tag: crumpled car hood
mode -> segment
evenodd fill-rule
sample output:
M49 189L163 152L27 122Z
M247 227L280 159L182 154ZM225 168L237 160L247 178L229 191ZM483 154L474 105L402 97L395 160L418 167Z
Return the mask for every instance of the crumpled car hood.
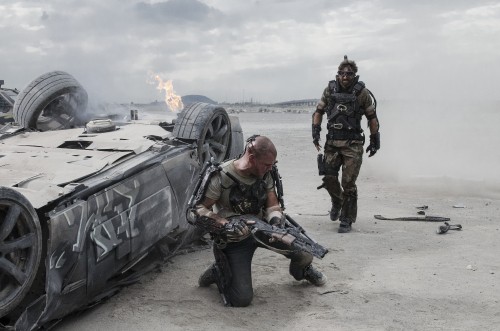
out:
M163 140L172 134L159 126L146 123L135 123L121 127L117 130L111 132L86 134L82 128L57 131L41 132L26 132L0 141L0 186L13 187L25 194L36 209L37 208L65 193L64 186L69 183L90 175L132 154L138 154L148 149L155 144L155 140L147 138L153 136ZM81 146L74 149L75 145ZM68 148L71 144L73 148Z

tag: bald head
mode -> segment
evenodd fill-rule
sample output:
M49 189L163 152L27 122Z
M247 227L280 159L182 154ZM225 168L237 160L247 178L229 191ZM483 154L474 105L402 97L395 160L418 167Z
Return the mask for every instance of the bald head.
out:
M277 151L275 146L270 139L264 136L252 136L247 141L246 150L242 157L234 161L235 168L242 174L259 178L263 178L266 173L270 171L276 162Z
M253 141L249 142L247 152L253 154L256 158L260 158L266 156L270 153L275 159L277 155L277 153L276 148L272 141L268 138L264 136L257 136Z

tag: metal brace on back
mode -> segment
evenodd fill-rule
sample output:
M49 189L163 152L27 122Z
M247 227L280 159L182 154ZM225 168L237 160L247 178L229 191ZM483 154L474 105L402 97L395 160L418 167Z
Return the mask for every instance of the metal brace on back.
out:
M271 170L271 174L276 190L277 197L279 202L282 209L283 210L285 210L285 206L283 196L283 187L282 183L281 176L278 171L277 165L273 165Z

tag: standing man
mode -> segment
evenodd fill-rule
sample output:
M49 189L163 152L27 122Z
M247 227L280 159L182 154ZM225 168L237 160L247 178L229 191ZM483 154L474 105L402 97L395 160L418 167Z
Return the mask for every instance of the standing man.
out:
M314 256L307 252L290 250L287 245L279 241L270 242L263 238L259 239L250 232L248 225L256 221L246 221L242 215L252 214L272 225L283 226L285 222L285 217L280 206L271 172L275 166L277 153L276 148L269 138L262 136L252 136L247 141L245 152L240 158L227 161L210 175L204 177L208 184L200 201L195 206L195 225L209 231L214 241L215 262L199 277L199 286L204 287L217 283L225 305L239 307L249 306L253 298L251 267L252 258L258 246L273 250L290 259L289 273L297 280L304 279L317 286L326 284L326 277L311 265Z
M319 144L321 127L323 115L327 114L327 132L324 150L325 175L323 179L323 187L327 190L331 198L332 206L330 213L330 219L334 221L340 218L339 234L350 232L352 223L356 221L357 213L357 189L356 182L362 162L363 150L365 139L361 125L362 115L366 116L370 133L370 143L366 150L370 157L374 155L380 147L380 141L379 124L376 112L376 101L374 97L357 75L358 68L355 61L349 60L345 54L343 61L339 64L336 80L332 80L325 89L312 119L312 132L313 142L317 150L321 149ZM342 168L341 184L339 180L339 172Z

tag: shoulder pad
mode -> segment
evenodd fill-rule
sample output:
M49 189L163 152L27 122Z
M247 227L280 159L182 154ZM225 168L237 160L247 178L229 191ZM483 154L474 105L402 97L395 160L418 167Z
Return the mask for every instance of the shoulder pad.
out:
M335 92L337 91L337 82L335 80L331 80L331 82L330 80L328 86L330 90L330 91Z
M363 81L359 81L354 85L353 90L353 92L357 95L359 95L361 91L365 88L365 85Z

